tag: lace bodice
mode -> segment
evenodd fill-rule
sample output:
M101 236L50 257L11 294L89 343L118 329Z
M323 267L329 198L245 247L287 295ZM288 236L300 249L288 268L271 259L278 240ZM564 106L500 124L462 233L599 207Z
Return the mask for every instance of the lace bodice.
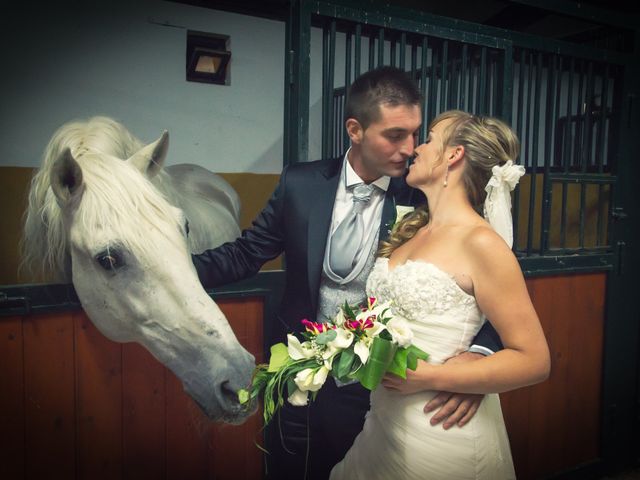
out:
M466 350L484 322L484 318L479 309L474 297L463 291L451 276L431 263L409 260L389 271L387 258L379 258L373 268L367 282L367 294L378 298L382 301L392 301L395 314L403 316L410 322L414 333L414 343L430 354L430 363L441 363L450 357Z

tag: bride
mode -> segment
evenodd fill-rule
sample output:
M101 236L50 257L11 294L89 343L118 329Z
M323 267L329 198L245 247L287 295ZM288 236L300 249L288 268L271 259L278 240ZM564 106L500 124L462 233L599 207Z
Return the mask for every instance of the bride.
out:
M395 303L395 313L409 319L415 336L414 343L430 354L429 362L421 362L415 372L407 371L407 380L388 374L381 387L371 393L371 407L362 430L343 460L332 469L331 479L500 479L515 478L508 440L497 393L541 382L548 377L550 364L548 347L517 261L511 250L512 236L510 193L525 170L512 163L519 151L518 139L508 126L498 119L476 116L460 111L449 111L440 115L432 122L426 142L415 149L416 156L407 176L407 183L425 193L429 204L403 219L385 243L367 282L368 294ZM487 394L475 416L462 428L445 430L431 426L422 406L439 391ZM466 349L485 320L485 314L499 334L505 349L478 361L461 364L443 362ZM484 203L484 218L475 210Z

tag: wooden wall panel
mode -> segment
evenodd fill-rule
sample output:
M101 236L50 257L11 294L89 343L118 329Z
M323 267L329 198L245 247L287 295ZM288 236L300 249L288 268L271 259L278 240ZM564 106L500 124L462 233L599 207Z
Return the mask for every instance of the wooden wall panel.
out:
M263 455L255 443L263 445L263 439L260 433L262 426L261 416L257 414L241 426L217 425L212 430L212 457L215 474L215 478L221 480L242 478L247 479L257 479L262 478L263 463ZM218 304L229 320L241 344L256 357L257 362L263 362L263 322L255 319L263 319L263 307L262 302L255 298L242 301L222 301Z
M24 478L25 459L24 454L24 439L25 406L24 383L22 318L17 316L0 320L0 478Z
M83 312L78 312L73 316L76 323L76 354L77 436L78 474L79 478L104 479L120 478L123 469L122 452L122 400L123 396L122 383L122 345L110 341L100 333Z
M166 370L148 351L138 344L130 343L122 346L123 384L123 427L123 478L134 480L154 480L163 477L166 467Z
M603 351L604 305L606 273L527 278L527 285L550 346L552 363L550 378L544 383L500 395L509 433L518 478L522 480L540 478L597 459L599 455L599 432Z
M183 391L180 381L140 346L115 344L103 337L82 312L74 313L0 319L0 379L3 432L0 443L5 478L76 478L261 479L264 459L255 443L262 444L260 415L256 415L242 426L213 425ZM545 383L501 395L518 475L520 480L537 479L599 457L600 392L602 371L605 273L527 279L527 283L552 351L552 374ZM263 306L260 297L223 300L219 304L244 346L263 362L262 329Z
M77 449L75 425L76 407L74 384L74 322L71 314L54 314L37 317L25 317L23 324L24 346L25 412L25 479L51 478L52 474L57 478L76 479L75 461Z
M188 396L184 393L182 384L172 372L167 371L166 392L166 440L167 444L166 463L166 480L180 480L188 478L199 479L212 478L209 474L209 436L208 429L209 423L205 416Z

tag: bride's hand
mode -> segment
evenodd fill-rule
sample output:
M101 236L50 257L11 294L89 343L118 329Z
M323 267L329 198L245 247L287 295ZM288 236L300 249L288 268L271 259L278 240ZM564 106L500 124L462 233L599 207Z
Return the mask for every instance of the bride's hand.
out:
M430 418L430 424L434 426L444 421L443 428L446 430L457 424L460 427L464 426L476 413L484 397L482 394L464 394L441 391L425 405L424 412L428 413L438 409L438 411ZM446 363L460 363L477 360L483 358L483 355L469 352L465 352L455 357L450 358Z
M410 394L430 389L428 380L429 376L429 370L435 367L419 359L418 365L415 371L408 369L406 371L406 380L396 375L388 373L383 377L382 384L385 388L404 394Z

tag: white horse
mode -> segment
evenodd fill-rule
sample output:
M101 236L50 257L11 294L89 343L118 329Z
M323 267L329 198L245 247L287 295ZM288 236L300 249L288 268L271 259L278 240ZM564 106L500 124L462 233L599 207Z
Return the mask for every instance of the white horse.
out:
M67 123L55 133L45 151L43 164L32 180L23 241L24 264L33 272L36 265L59 281L72 281L85 312L100 331L114 342L139 342L180 378L186 391L211 419L240 424L251 411L238 404L237 390L249 386L255 360L238 342L225 317L200 284L190 254L235 238L239 235L238 220L239 202L234 189L220 177L196 165L179 165L162 169L169 143L167 132L145 147L119 123L107 117L94 117L85 122Z

